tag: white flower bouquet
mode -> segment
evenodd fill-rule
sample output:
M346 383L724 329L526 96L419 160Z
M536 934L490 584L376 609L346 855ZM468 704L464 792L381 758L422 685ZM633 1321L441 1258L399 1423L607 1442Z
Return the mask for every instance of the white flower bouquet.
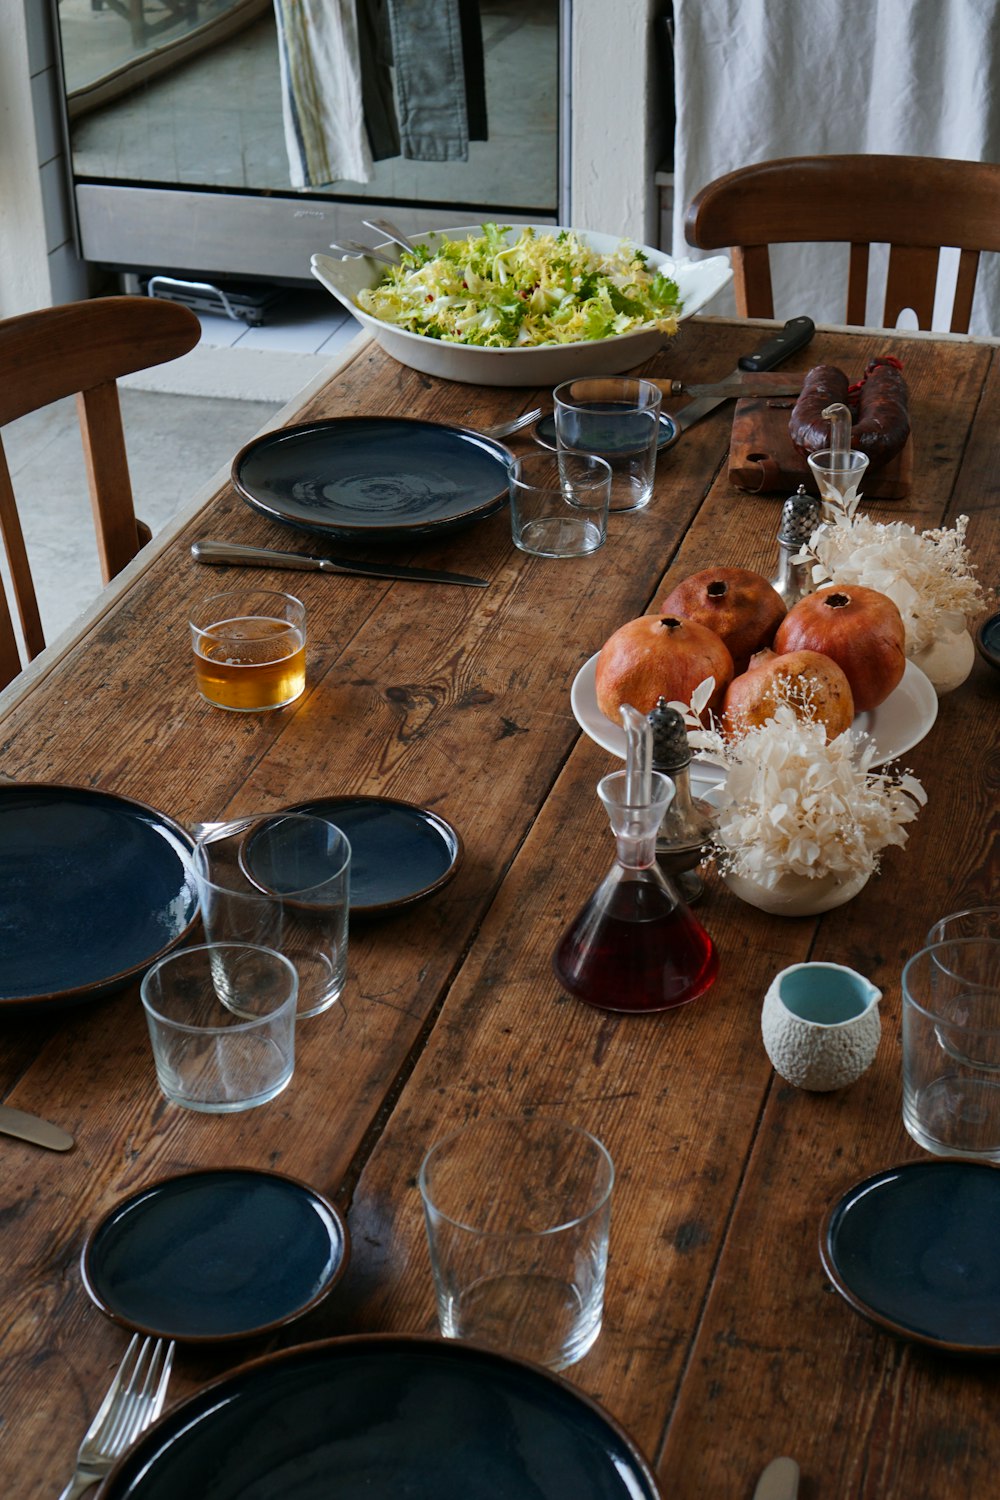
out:
M913 775L870 766L877 747L868 735L856 740L846 733L827 743L825 727L805 708L780 702L771 718L734 738L725 738L713 722L708 730L698 726L714 685L710 679L696 690L690 706L677 704L691 727L690 741L725 767L725 779L711 798L719 808L713 846L721 873L738 875L771 890L788 874L814 880L831 876L841 881L873 874L886 847L906 844L906 828L927 800L923 787Z

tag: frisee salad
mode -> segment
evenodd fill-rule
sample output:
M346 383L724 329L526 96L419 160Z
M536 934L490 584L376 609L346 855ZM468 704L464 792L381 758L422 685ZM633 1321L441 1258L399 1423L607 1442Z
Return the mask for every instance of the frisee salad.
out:
M571 229L549 234L526 228L508 245L509 227L486 223L481 233L401 252L400 266L390 270L374 288L360 291L355 301L363 311L383 322L441 341L490 348L525 348L548 344L567 344L654 329L668 335L675 333L681 306L675 281L648 266L646 252L625 240L609 255L593 251Z

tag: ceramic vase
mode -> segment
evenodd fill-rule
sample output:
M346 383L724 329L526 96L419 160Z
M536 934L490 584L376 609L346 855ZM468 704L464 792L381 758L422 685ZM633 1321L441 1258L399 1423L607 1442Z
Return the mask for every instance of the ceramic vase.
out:
M829 1091L846 1086L860 1078L874 1060L882 1031L878 1006L882 993L863 976L844 966L830 963L808 962L788 967L775 976L766 994L762 1008L761 1027L765 1050L777 1073L789 1083L811 1091Z
M970 674L975 660L975 644L969 631L965 629L942 632L928 647L910 658L928 677L939 696L951 691L963 684Z
M846 903L864 887L870 877L870 871L844 876L835 874L814 878L789 873L781 876L775 886L769 887L748 877L731 872L724 873L722 878L731 891L742 900L769 914L795 917L816 915Z

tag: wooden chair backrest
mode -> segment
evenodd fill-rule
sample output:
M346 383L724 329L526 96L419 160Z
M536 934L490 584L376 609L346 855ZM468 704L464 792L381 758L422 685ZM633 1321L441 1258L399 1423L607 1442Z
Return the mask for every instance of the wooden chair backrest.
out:
M951 321L952 332L968 332L980 252L1000 250L1000 165L935 158L871 154L785 158L745 166L706 185L690 202L684 231L689 244L704 249L731 249L737 307L741 316L774 317L769 251L771 244L835 242L851 245L845 322L865 325L870 245L887 244L890 249L882 327L895 327L901 311L912 308L922 329L931 327L941 247L958 247L961 253Z
M177 358L195 346L201 334L198 318L186 307L146 297L119 296L43 309L0 321L0 427L66 396L76 395L94 521L103 578L107 583L133 558L151 533L135 517L116 382L121 376ZM35 657L45 644L32 577L7 462L0 441L0 531L9 562L13 592L28 661ZM0 587L0 688L6 685L23 668L7 599Z

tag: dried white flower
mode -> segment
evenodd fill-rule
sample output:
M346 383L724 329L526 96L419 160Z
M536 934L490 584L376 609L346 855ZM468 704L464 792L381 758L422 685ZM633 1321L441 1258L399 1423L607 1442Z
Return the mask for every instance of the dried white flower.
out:
M874 589L893 599L904 621L906 655L912 657L927 649L940 634L965 630L968 616L981 605L983 597L965 541L969 517L960 515L953 528L928 529L920 533L906 523L879 523L856 513L857 496L842 506L826 500L824 524L817 528L795 561L811 561L814 584L860 585Z
M720 867L773 888L786 873L819 879L833 872L843 877L877 870L882 849L907 842L905 825L913 821L927 797L920 783L909 773L870 769L876 746L869 736L842 735L827 743L825 727L799 705L797 712L787 702L779 703L772 717L734 739L725 739L717 727L695 732L702 748L723 765L727 774L713 798L719 806L714 845Z

